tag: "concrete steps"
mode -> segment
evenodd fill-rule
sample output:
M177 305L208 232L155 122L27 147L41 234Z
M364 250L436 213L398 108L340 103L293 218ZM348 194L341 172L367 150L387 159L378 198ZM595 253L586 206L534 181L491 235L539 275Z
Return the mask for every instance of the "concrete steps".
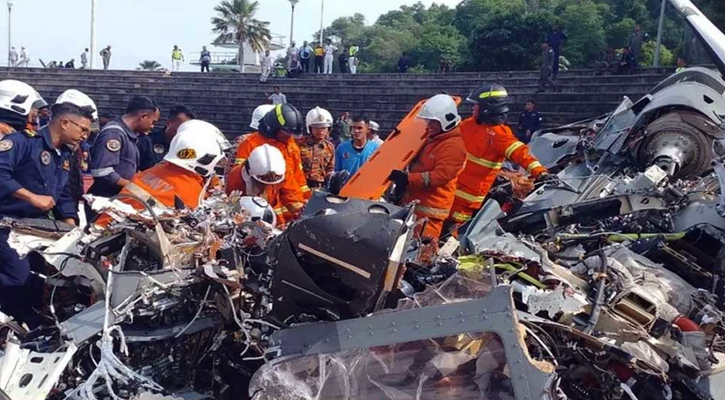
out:
M475 88L486 82L496 82L506 86L512 101L510 118L513 125L528 98L536 100L548 126L562 124L612 111L625 95L637 100L673 71L667 68L643 70L641 74L629 76L596 76L592 70L573 70L562 73L558 81L559 89L557 93L535 93L538 87L538 71L438 74L360 74L304 75L299 79L271 79L265 83L259 83L257 74L214 73L210 74L188 73L175 73L168 75L160 72L138 71L126 71L15 69L0 68L0 79L18 79L33 85L48 101L52 101L66 89L73 88L83 91L95 100L102 114L121 114L131 96L146 95L154 99L166 112L173 104L185 104L194 110L199 117L216 124L230 137L249 131L247 127L253 108L267 101L263 93L271 93L273 86L279 85L291 103L298 107L303 113L316 106L327 108L336 116L343 111L365 114L379 123L384 130L391 130L417 101L442 92L465 97ZM461 112L466 115L470 114L470 106L462 105Z

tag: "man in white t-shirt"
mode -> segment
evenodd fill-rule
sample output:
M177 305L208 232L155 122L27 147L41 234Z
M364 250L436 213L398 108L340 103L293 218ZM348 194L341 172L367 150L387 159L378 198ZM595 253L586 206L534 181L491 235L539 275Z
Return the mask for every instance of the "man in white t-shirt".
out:
M273 94L268 96L268 99L273 102L271 103L274 105L282 104L286 104L287 100L285 95L281 93L280 88L277 86L274 87L274 92Z

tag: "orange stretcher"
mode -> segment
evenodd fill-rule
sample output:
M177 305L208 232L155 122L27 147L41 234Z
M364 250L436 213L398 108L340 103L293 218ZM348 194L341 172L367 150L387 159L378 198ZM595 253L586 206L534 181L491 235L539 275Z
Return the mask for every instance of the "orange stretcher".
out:
M382 198L390 183L388 177L393 170L404 170L418 154L424 145L426 140L425 128L427 123L422 119L416 117L427 100L422 100L407 115L379 148L350 179L340 192L340 196L372 200L378 200ZM461 97L452 97L458 106L461 102Z

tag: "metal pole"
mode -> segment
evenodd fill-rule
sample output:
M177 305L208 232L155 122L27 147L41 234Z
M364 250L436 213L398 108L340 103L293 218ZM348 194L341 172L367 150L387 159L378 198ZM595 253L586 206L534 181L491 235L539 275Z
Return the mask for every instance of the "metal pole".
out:
M666 4L667 0L662 0L661 9L659 20L655 52L654 56L653 67L659 67L660 59L661 45L663 30L663 26L665 14Z
M321 0L321 11L320 30L320 39L319 41L321 46L323 42L324 32L324 0Z
M291 22L290 41L290 45L292 44L293 40L294 22L295 4L296 3L292 2L292 9Z
M11 37L11 12L13 3L9 1L7 4L8 8L8 67L11 67L12 65L10 53L11 51L11 42L12 44Z
M91 34L90 43L90 60L89 58L90 65L90 69L94 69L94 63L96 51L96 11L97 7L96 6L97 0L91 0L91 29L90 36Z

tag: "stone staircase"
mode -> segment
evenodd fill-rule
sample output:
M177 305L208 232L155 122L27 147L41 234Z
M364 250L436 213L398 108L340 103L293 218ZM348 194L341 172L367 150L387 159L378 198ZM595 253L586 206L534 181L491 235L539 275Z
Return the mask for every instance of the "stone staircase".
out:
M612 111L625 95L635 100L642 96L674 70L665 68L642 70L640 74L629 76L596 76L592 70L573 70L561 73L559 79L559 92L534 94L538 86L538 71L438 74L362 74L304 75L299 79L271 79L266 83L260 83L256 74L213 73L207 74L181 72L168 75L162 72L130 71L16 69L0 68L0 79L17 79L32 84L50 103L66 89L73 88L83 91L96 101L101 113L118 115L122 113L129 98L136 95L146 95L154 99L162 108L162 119L173 104L185 104L195 111L198 117L214 123L229 136L233 137L249 131L248 125L252 110L266 101L265 93L271 93L275 85L280 86L287 99L304 113L316 106L327 108L336 118L342 111L349 111L353 114L362 113L379 122L383 130L392 130L417 101L442 92L465 97L474 89L484 83L499 83L507 88L512 99L511 125L515 124L526 100L535 99L548 127L563 124ZM470 114L470 107L464 105L460 111L465 115Z

